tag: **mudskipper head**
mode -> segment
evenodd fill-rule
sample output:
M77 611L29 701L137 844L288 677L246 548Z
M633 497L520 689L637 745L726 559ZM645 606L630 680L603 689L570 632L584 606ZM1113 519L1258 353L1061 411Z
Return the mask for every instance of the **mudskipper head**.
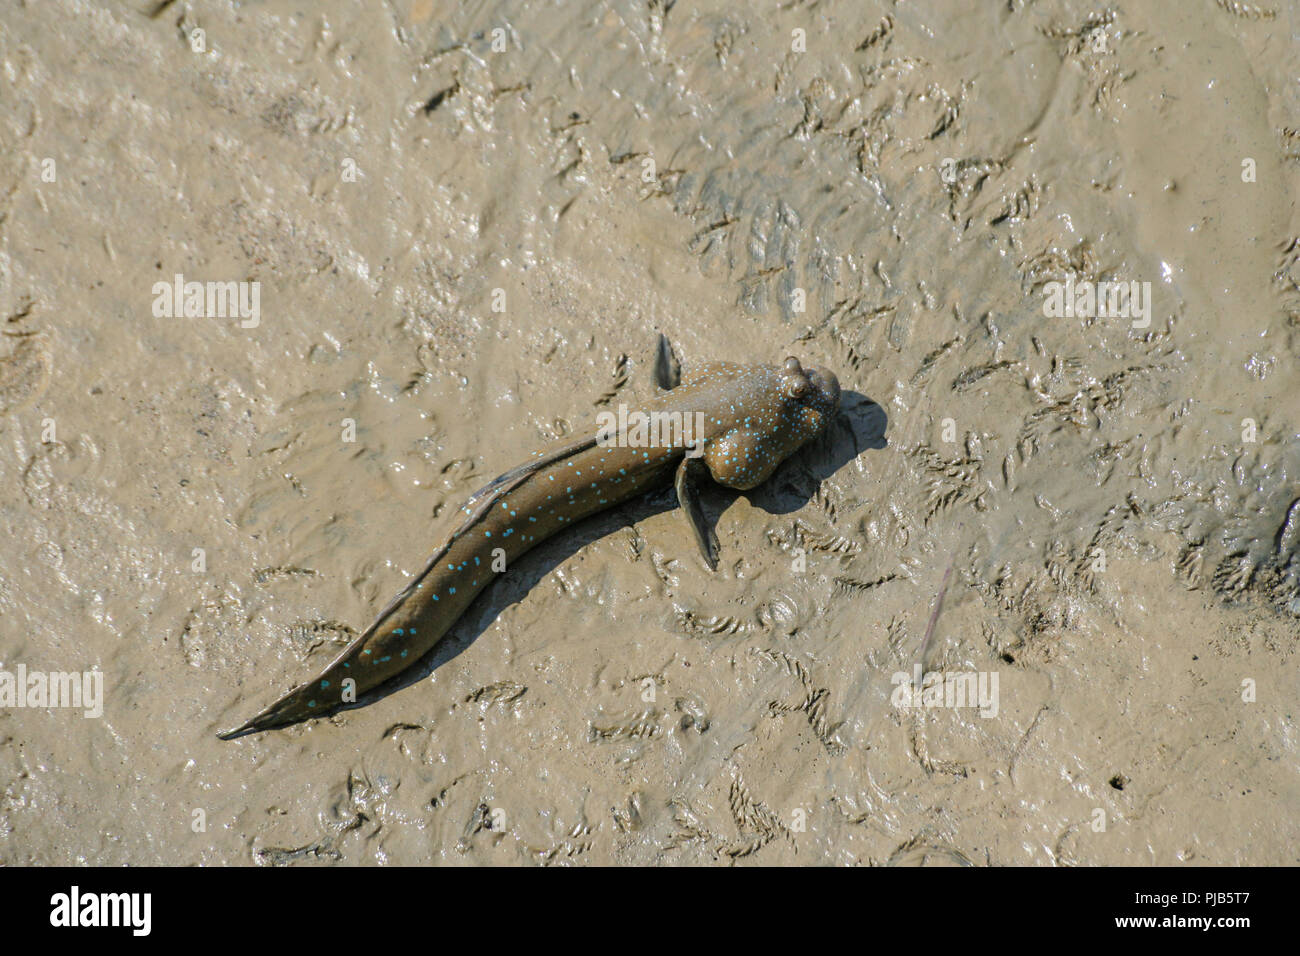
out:
M787 357L780 368L780 385L783 395L798 406L795 415L801 443L811 439L824 430L837 410L840 396L840 387L836 376L824 367L815 366L804 369L796 357Z
M768 478L782 461L826 429L838 406L840 391L836 377L823 367L804 369L796 358L787 358L782 365L720 366L709 374L725 373L726 378L720 380L725 391L718 403L718 412L710 415L716 429L705 442L703 458L715 480L724 486L747 491ZM698 384L712 384L706 375Z

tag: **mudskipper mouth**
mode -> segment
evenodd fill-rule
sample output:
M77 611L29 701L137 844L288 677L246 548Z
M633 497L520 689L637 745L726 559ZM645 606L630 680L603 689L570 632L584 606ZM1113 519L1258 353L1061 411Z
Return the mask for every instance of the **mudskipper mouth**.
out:
M815 390L822 396L827 407L826 411L831 414L838 408L841 392L838 380L834 373L825 367L815 366L808 369L806 373Z

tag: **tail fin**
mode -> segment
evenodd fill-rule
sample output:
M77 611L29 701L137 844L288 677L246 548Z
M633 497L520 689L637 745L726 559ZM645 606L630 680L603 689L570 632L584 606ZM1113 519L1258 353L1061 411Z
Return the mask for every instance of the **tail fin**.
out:
M419 589L426 578L436 573L437 566L456 540L482 519L496 502L544 467L594 446L597 437L589 436L544 453L499 476L470 497L464 509L467 517L440 548L431 556L423 569L393 598L367 630L353 641L315 678L293 689L241 726L219 733L219 739L227 740L312 718L327 716L405 669L407 665L393 656L392 660L380 650L398 621L394 614L404 607L411 612L411 602L420 602ZM417 660L440 640L454 622L454 618L446 618L421 627L421 637L412 650L411 662ZM345 700L340 692L350 676L353 695ZM374 650L366 667L350 668Z
M220 739L228 740L290 724L312 717L328 716L338 705L334 700L317 699L316 690L319 686L319 679L292 690L240 726L217 734Z

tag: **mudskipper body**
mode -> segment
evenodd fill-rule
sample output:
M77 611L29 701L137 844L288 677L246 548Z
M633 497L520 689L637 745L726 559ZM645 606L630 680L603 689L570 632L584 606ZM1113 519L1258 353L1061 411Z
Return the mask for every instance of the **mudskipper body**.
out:
M592 436L535 452L529 460L495 479L468 499L459 515L460 524L419 573L384 609L372 625L344 649L317 677L293 689L240 727L219 735L226 739L326 715L407 669L436 645L488 583L532 547L590 515L674 480L678 499L706 562L715 569L717 544L698 503L695 481L706 473L723 486L746 491L767 479L784 459L824 429L838 407L840 390L836 377L823 367L804 369L796 358L787 358L782 365L707 363L679 382L679 367L666 340L660 337L654 374L662 392L638 411L652 422L682 422L681 429L650 428L650 442L605 429Z

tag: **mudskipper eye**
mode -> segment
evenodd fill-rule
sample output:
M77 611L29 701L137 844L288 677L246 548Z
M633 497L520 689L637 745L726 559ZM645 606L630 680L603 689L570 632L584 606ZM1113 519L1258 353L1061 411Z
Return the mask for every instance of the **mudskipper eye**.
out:
M782 364L781 386L782 392L788 397L794 400L802 400L808 393L810 385L798 359L794 357L787 357Z

